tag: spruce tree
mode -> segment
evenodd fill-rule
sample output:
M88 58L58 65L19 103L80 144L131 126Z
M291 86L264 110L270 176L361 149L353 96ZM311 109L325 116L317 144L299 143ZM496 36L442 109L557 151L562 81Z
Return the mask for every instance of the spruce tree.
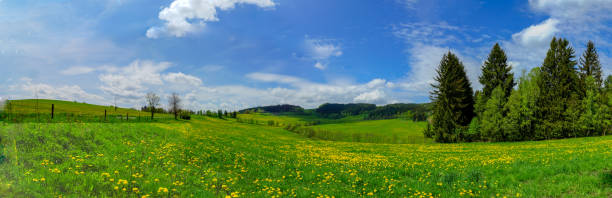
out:
M594 79L595 83L598 87L601 87L603 81L602 78L602 69L600 64L598 55L593 42L589 41L587 44L587 48L580 59L580 75L582 82L585 82L587 77L591 75Z
M569 125L565 122L572 122L575 120L569 120L566 114L570 100L577 98L579 87L578 76L576 70L576 63L574 60L574 51L566 39L559 39L553 38L550 44L550 48L547 53L546 57L540 69L540 76L538 79L538 85L540 92L536 107L537 124L536 135L538 139L546 139L563 137L567 136L567 132L566 127Z
M515 84L514 79L514 75L511 71L512 67L507 63L507 57L505 53L498 43L496 43L491 50L489 55L487 59L481 68L483 72L479 78L480 83L483 85L483 93L485 98L487 99L491 96L492 92L496 87L500 86L503 91L504 95L504 101L510 94Z
M433 90L431 93L431 97L434 104L433 111L432 130L435 140L439 142L456 142L462 140L462 132L466 130L474 115L474 107L473 92L464 67L456 55L449 52L443 56L436 71L438 75L434 78L437 83L432 84Z

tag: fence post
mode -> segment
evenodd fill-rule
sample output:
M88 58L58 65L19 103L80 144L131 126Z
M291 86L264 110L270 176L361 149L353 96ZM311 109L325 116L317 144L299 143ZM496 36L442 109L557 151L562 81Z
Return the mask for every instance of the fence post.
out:
M104 113L104 121L106 121L107 114L107 110L105 108Z
M54 119L54 104L52 104L51 113L51 119Z
M126 113L126 121L129 121L129 113Z

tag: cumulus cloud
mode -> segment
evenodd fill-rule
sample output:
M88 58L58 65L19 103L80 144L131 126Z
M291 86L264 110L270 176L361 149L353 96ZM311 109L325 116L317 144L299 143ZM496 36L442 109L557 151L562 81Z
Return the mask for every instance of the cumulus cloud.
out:
M120 68L118 72L108 73L99 75L99 79L103 84L100 88L106 93L116 96L127 98L139 98L143 96L148 89L148 86L154 85L157 86L163 85L162 76L160 73L171 66L171 63L167 62L162 62L158 63L151 61L146 61L136 60L124 68Z
M609 13L612 12L612 1L608 0L591 0L587 1L577 0L530 0L529 5L532 11L549 16L549 18L541 23L532 25L512 35L512 40L502 41L502 46L507 49L509 59L514 68L515 73L530 69L541 65L548 49L550 40L555 36L566 38L571 41L578 55L583 51L583 44L592 39L600 47L607 48L612 47L612 43L608 41L610 37L612 29L610 25L612 17ZM609 65L607 61L610 55L600 51L601 60L604 66Z
M268 97L267 101L263 101L262 104L275 104L282 103L299 104L309 108L315 107L323 103L330 102L342 103L353 102L365 102L377 104L387 104L396 100L392 95L393 91L393 87L391 83L383 79L374 79L366 83L360 84L325 84L312 82L307 80L291 76L265 73L254 73L246 75L248 78L259 81L290 85L290 88L284 88L278 87L258 91L263 93L261 99Z
M533 45L540 46L544 45L549 43L552 38L559 30L556 26L559 24L559 20L551 18L539 24L530 26L526 28L519 32L512 35L513 40L521 44L526 47L535 46Z
M48 84L40 83L36 83L32 82L32 79L26 78L21 78L18 84L10 86L9 90L14 91L17 98L34 98L36 97L46 99L57 99L71 101L83 101L95 103L101 103L104 101L104 97L94 94L89 93L83 90L80 86L76 85L64 85L56 86Z
M532 9L537 12L545 13L555 18L564 18L574 20L595 20L608 19L612 18L609 12L612 8L612 1L608 0L529 0L529 4Z
M305 41L305 47L308 54L308 57L315 61L314 67L318 69L323 70L327 67L330 58L335 57L340 57L343 53L342 48L334 41L330 39L311 39L307 38Z
M174 0L169 6L162 9L157 17L164 22L164 25L152 27L147 30L146 35L149 38L157 38L161 36L168 35L178 37L182 37L189 33L197 31L203 27L208 22L220 21L217 15L217 10L225 11L233 9L238 4L249 4L264 8L271 8L275 6L275 3L271 0L216 0L212 1L208 0Z
M379 104L387 102L385 100L386 97L383 91L382 91L378 89L371 91L362 93L355 97L353 101L358 102Z
M194 76L188 75L181 72L177 73L169 73L164 75L163 77L164 81L181 86L190 87L196 86L200 86L202 84L202 80Z

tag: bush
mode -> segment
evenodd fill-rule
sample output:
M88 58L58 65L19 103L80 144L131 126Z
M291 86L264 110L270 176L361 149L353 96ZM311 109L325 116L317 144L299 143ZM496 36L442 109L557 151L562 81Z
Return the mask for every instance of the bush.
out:
M180 116L180 119L189 120L190 120L191 117L189 112L181 112L179 116Z

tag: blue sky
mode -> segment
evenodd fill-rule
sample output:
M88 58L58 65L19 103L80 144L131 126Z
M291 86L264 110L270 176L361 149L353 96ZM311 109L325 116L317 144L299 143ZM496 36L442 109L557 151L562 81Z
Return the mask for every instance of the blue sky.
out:
M402 102L428 102L430 86L441 55L449 50L459 55L465 65L474 88L482 87L477 81L480 66L494 43L499 42L507 53L516 74L540 65L545 55L548 43L553 36L569 38L579 57L588 39L595 42L606 74L611 74L612 0L453 1L431 0L381 0L377 1L321 0L298 1L294 0L88 0L79 1L59 0L40 1L30 0L0 0L0 95L1 99L44 98L82 101L110 106L116 97L120 106L137 107L144 105L144 94L151 91L165 98L174 91L183 97L183 106L192 109L236 109L253 106L286 103L312 108L326 102L363 102L379 104Z

